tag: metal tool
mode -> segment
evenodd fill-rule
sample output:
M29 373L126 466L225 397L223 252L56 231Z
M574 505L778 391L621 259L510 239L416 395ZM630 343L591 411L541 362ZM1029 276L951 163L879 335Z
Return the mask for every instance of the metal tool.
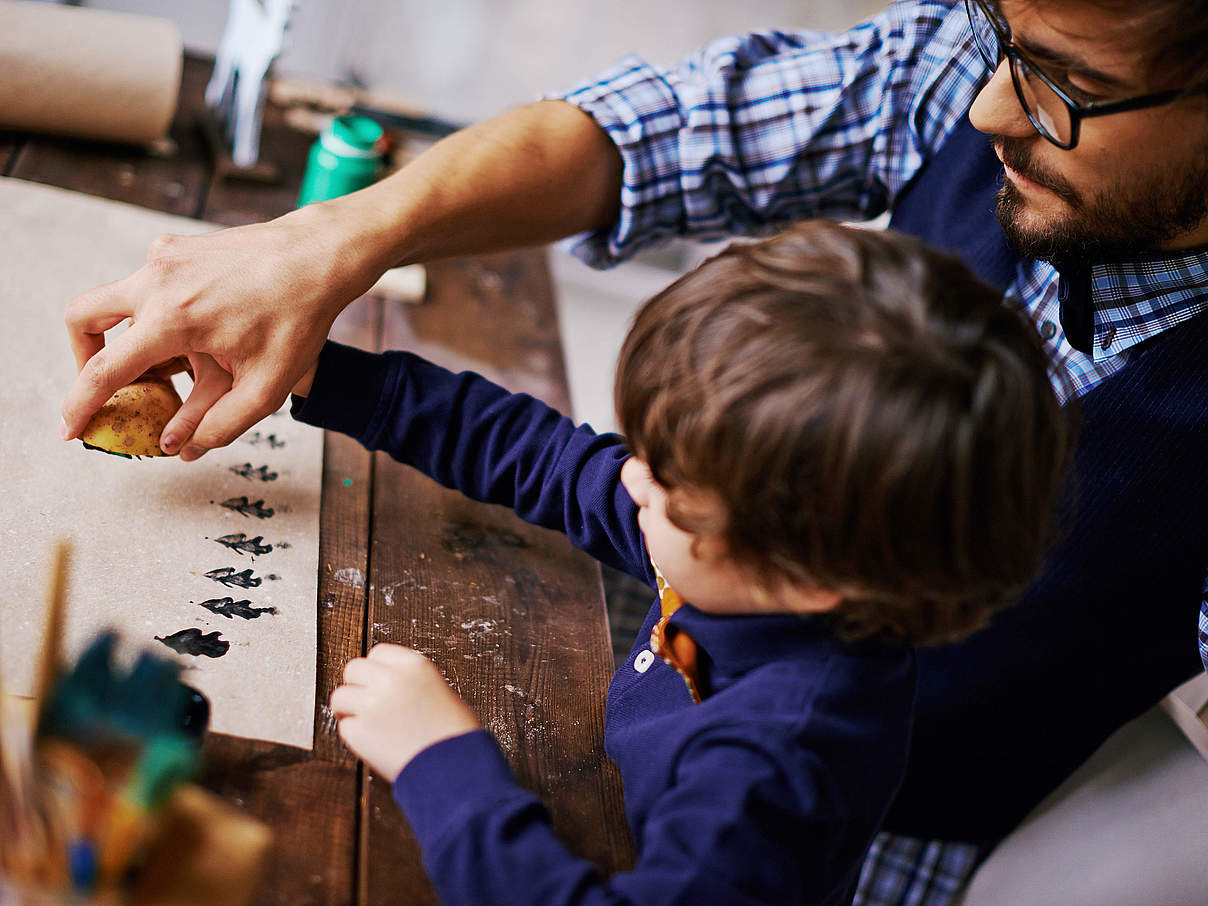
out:
M213 73L205 92L205 102L222 145L238 175L248 178L272 179L277 174L265 170L265 162L258 160L266 77L273 62L281 52L295 0L230 0L229 14L216 57ZM269 164L269 171L277 170Z

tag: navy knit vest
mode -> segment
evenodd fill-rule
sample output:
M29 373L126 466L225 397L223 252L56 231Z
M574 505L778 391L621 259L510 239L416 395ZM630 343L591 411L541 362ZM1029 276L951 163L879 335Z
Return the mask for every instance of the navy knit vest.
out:
M1208 317L1197 317L1150 340L1128 365L1081 398L1081 427L1074 468L1062 509L1062 534L1042 574L1017 604L998 615L987 628L961 644L921 650L917 719L907 777L887 820L886 830L931 838L988 841L1001 837L1118 728L1201 668L1197 650L1197 620L1208 556ZM963 117L940 150L898 197L891 225L957 254L986 281L1005 288L1019 263L992 214L1003 171L986 138Z

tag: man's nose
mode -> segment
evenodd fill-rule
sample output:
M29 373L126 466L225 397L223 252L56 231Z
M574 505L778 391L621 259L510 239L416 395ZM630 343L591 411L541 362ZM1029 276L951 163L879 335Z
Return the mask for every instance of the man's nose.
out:
M1013 86L1009 63L1005 58L999 65L992 78L980 91L973 102L968 115L973 126L984 133L1024 138L1037 134L1021 104Z

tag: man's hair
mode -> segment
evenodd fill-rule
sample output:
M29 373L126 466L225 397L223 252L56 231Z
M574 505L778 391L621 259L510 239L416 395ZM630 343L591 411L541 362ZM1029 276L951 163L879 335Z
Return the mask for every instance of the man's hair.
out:
M977 628L1036 574L1050 538L1056 497L1069 453L1072 428L1048 379L1049 361L1034 327L956 260L904 235L812 220L761 242L732 245L651 299L638 313L620 354L614 393L619 421L633 451L668 492L668 516L681 529L722 540L728 556L762 588L773 589L782 582L837 591L844 598L833 614L844 637L887 635L923 644L950 640ZM691 507L700 500L717 501L718 507Z
M1115 27L1128 35L1130 46L1145 49L1144 58L1149 77L1157 83L1153 87L1179 88L1189 93L1198 93L1208 90L1208 2L1204 0L1149 0L1139 3L1134 0L1094 0L1103 11L1105 27ZM1061 0L1027 0L1033 5L1059 5ZM1001 14L1001 0L989 0L989 5Z

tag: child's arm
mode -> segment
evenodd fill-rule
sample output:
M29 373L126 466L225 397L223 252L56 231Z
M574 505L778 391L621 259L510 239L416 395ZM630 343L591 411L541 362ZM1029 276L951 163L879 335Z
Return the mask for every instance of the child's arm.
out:
M886 803L892 792L871 775L863 802L849 803L830 769L812 754L774 742L794 729L768 719L762 732L721 726L686 741L666 785L642 827L634 829L640 852L633 870L604 879L592 864L573 855L558 838L539 799L517 785L499 748L426 658L409 649L383 643L347 665L344 684L330 699L345 743L389 781L421 845L425 865L444 903L510 906L701 903L735 905L842 902L880 815L860 814L867 801ZM854 754L841 734L835 758Z
M511 507L526 521L565 532L573 544L599 559L648 581L652 579L636 519L636 507L619 483L619 471L628 453L620 437L594 433L526 394L512 394L473 372L454 374L415 355L399 352L376 355L330 342L323 349L311 384L304 378L295 389L309 393L304 401L295 401L293 413L301 421L351 435L369 449L380 450L472 498Z

